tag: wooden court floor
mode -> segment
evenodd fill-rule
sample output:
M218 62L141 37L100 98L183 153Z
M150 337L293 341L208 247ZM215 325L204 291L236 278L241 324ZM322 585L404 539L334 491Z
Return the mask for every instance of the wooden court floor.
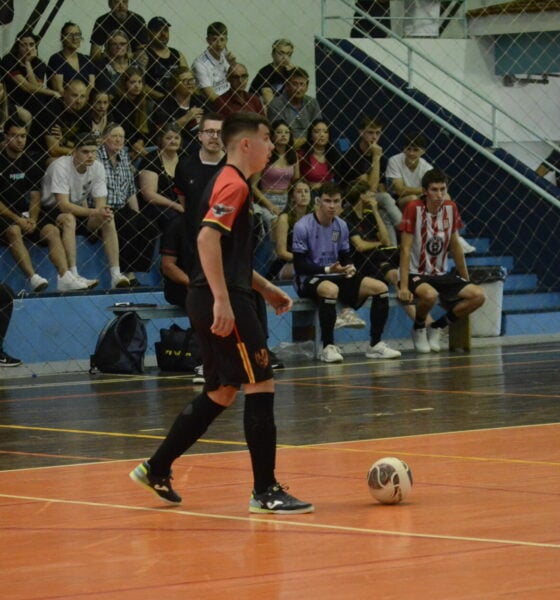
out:
M197 390L184 376L160 377L155 370L142 377L86 376L5 379L0 383L0 579L2 600L273 599L552 600L560 597L560 344L552 344L485 348L473 352L420 357L407 352L400 361L372 362L353 357L337 367L313 363L293 365L277 373L278 477L296 495L315 503L315 514L291 516L249 515L247 510L252 475L242 436L242 399L219 419L195 448L176 462L174 485L184 498L181 507L164 507L157 497L131 483L127 473L157 446L177 412ZM382 507L370 498L364 478L371 463L383 456L398 456L411 464L415 486L406 504Z

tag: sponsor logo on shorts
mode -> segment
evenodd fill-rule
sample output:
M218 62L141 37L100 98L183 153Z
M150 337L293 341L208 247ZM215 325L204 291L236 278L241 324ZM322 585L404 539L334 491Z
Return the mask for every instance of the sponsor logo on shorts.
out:
M256 364L260 367L263 368L267 367L269 363L269 355L267 349L264 348L257 351L254 356Z

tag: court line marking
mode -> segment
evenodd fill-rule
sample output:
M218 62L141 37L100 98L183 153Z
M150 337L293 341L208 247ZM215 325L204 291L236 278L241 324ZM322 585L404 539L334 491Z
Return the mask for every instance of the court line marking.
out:
M531 542L519 540L511 540L495 538L481 538L477 537L408 532L356 527L323 523L310 523L303 521L295 521L285 520L283 516L279 518L259 517L244 517L232 515L206 513L190 511L174 508L155 508L96 502L71 500L7 494L0 493L0 498L70 505L138 511L143 512L154 512L168 514L178 514L183 516L249 523L263 523L269 525L283 525L294 526L306 529L312 529L350 533L369 534L422 539L434 539L448 541L458 541L485 544L494 544L506 546L515 546L546 549L555 549L560 550L560 544L547 542ZM61 528L62 533L65 528Z

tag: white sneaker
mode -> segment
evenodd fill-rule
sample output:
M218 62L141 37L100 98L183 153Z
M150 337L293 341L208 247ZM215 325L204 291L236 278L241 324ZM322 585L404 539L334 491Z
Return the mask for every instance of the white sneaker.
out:
M427 329L427 340L431 351L436 352L441 352L441 328L434 328L429 326L425 329Z
M74 276L79 282L83 283L86 287L86 289L92 289L96 287L99 283L99 279L88 279L80 275L76 275L78 276Z
M48 280L39 275L36 273L29 278L29 283L31 288L33 292L40 292L46 289L49 285Z
M57 276L57 290L62 292L63 291L68 291L83 290L87 289L87 286L74 276L70 271L66 271L63 276Z
M431 349L428 340L426 327L419 329L412 329L412 338L415 350L419 353L430 353Z
M130 287L130 282L128 278L121 273L120 274L112 277L111 280L111 287L114 288L121 288Z
M199 365L194 368L194 373L193 377L192 382L198 384L204 384L205 380L203 370L203 365Z
M471 245L461 236L459 238L460 244L463 250L464 254L468 254L473 253L476 251L476 247L475 247Z
M341 328L343 327L348 328L361 329L366 327L366 322L358 316L356 312L349 308L345 308L337 315L337 319L335 325L335 329Z
M380 341L374 346L369 346L365 354L366 358L383 359L392 359L397 358L401 356L401 352L393 349L388 346L385 342Z
M333 344L329 344L323 348L321 352L319 357L321 361L329 363L339 362L343 362L343 357L338 348Z

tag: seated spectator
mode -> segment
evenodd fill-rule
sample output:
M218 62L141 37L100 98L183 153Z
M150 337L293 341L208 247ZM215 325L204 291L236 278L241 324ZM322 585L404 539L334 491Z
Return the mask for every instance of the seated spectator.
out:
M178 199L175 187L175 173L179 158L179 152L181 145L180 127L173 123L169 123L159 130L156 136L156 142L157 148L142 158L138 168L139 194L139 202L141 211L163 232L168 222L180 213L184 213L184 206Z
M122 74L131 66L139 66L132 57L132 53L131 48L127 34L121 30L115 30L106 38L104 53L100 54L97 62L98 70L96 77L96 88L106 92L112 97L116 96L118 81Z
M134 163L137 158L145 156L147 147L152 135L150 116L152 112L153 102L148 95L144 85L143 72L139 67L131 66L122 74L117 87L117 94L114 100L109 116L110 120L121 124L124 128L127 142L130 152L131 159Z
M214 102L214 110L224 118L229 115L236 112L250 112L265 115L264 108L260 99L257 95L246 91L248 80L248 72L246 66L240 63L230 66L227 77L230 85L230 89L222 95L218 96Z
M299 296L314 299L319 305L319 319L323 348L320 354L320 359L325 362L341 362L343 357L339 349L334 343L334 333L337 316L336 307L337 300L350 307L359 308L368 297L372 298L370 313L370 345L366 352L366 357L386 359L398 358L401 353L388 347L381 339L389 312L388 289L386 284L378 280L358 274L356 268L350 261L350 247L348 226L338 215L341 209L342 196L338 184L326 183L320 189L314 212L301 218L294 224L292 249L294 256L295 284Z
M139 210L134 173L125 144L125 133L123 128L115 123L109 123L102 134L102 144L97 151L97 156L105 168L107 184L107 204L112 210L118 237L120 264L132 287L138 285L137 272L148 272L151 268L155 245L159 232L158 228Z
M79 80L72 80L65 85L62 99L55 98L46 104L33 120L32 127L32 135L40 137L44 144L43 148L51 159L72 154L74 145L74 139L78 134L90 131L91 124L88 120L88 114L86 84Z
M193 61L192 68L193 72L197 81L198 87L210 102L214 102L216 98L229 90L230 84L227 79L227 74L230 66L236 65L236 57L227 49L228 35L228 31L226 25L220 22L213 22L207 28L207 35L206 39L208 46L206 50Z
M155 118L155 126L156 130L160 128L169 122L173 121L180 127L184 150L188 152L194 146L201 118L204 113L207 102L206 97L199 93L196 87L196 80L191 70L187 67L177 67L171 71L170 80L170 93L157 108Z
M21 365L22 361L9 355L4 349L4 342L10 322L13 309L14 292L6 284L2 283L0 285L0 367L16 367Z
M340 155L335 146L331 143L329 127L327 123L321 119L312 122L308 129L306 143L299 149L299 157L301 177L308 182L312 190L316 190L320 188L323 183L331 182L336 179L336 173L335 169L337 164L340 159Z
M390 10L390 0L356 0L355 4L356 8L361 10L370 16L378 20L386 28L391 29ZM376 38L387 38L387 33L356 11L354 15L354 24L350 36L352 38L361 38L365 37Z
M285 84L292 70L295 68L291 61L294 49L293 43L287 39L283 38L275 41L272 46L272 63L266 65L260 69L250 85L250 92L260 95L265 107L269 105L272 99L283 92Z
M400 260L400 279L398 297L402 302L409 303L416 297L416 316L412 332L414 347L420 353L439 352L441 329L478 309L485 301L484 292L480 287L469 282L469 275L458 233L462 226L460 214L455 203L449 199L447 188L447 177L441 172L431 168L422 178L422 186L424 193L421 198L408 203L403 213ZM426 317L438 298L448 312L426 327ZM448 273L447 259L450 250L455 263L457 274Z
M411 38L427 38L431 37L435 38L439 37L440 0L405 0L404 5L404 14L405 18L404 29L404 36Z
M283 121L278 121L272 124L272 140L275 146L268 164L264 171L252 178L253 195L256 201L274 214L279 214L286 206L288 199L288 193L293 182L300 179L299 159L294 148L294 140L290 127Z
M19 33L11 50L0 62L0 67L5 74L3 78L6 88L10 113L14 111L17 107L21 107L35 114L41 109L48 97L60 98L60 94L56 91L46 87L47 69L46 65L38 56L38 44L39 38L31 32L24 31Z
M169 92L170 86L169 82L172 70L180 66L186 67L188 63L185 57L179 50L168 46L170 34L169 33L170 24L164 17L154 17L148 22L149 42L145 51L147 59L145 74L145 82L150 90L150 96L156 100L159 101L166 97Z
M293 132L297 149L305 142L307 132L311 123L321 118L321 111L316 99L306 95L309 83L309 75L305 70L299 67L294 67L291 72L282 93L271 100L267 110L268 119L272 122L279 120L287 122Z
M97 139L91 132L78 137L71 156L61 156L50 164L43 179L42 196L42 203L51 216L58 218L59 214L67 214L75 232L88 236L100 234L110 270L111 288L129 287L130 281L122 274L119 263L119 246L112 209L107 205L107 188L105 171L100 161L96 160L97 150ZM69 264L74 275L79 277L76 265L76 239L75 234L69 238L66 248Z
M25 245L24 238L48 246L49 255L58 272L57 289L63 291L86 289L91 284L95 285L97 281L93 282L79 281L70 271L59 228L41 215L41 179L44 172L26 151L27 131L24 124L9 119L4 125L5 144L0 153L0 232L1 240L9 245L10 251L16 263L26 276L32 292L40 292L48 287L48 281L35 272L29 253ZM60 220L59 227L65 229L64 219Z
M81 30L79 26L72 22L66 22L61 29L61 36L62 50L52 55L48 62L48 67L50 75L49 82L49 86L63 96L64 89L67 83L73 80L78 80L83 82L86 86L86 98L95 86L95 77L96 69L90 58L85 55L78 52L83 38Z
M396 230L400 225L402 214L394 199L386 190L385 186L381 183L385 178L385 161L383 155L383 149L379 143L382 132L382 125L378 120L370 117L364 117L360 126L359 138L341 157L336 166L337 178L346 188L357 180L366 181L371 189L375 194L377 203L389 234L392 245L397 246L397 237Z
M8 101L7 95L4 84L0 80L0 125L2 128L4 124L10 117L21 122L25 125L28 130L30 129L33 121L30 111L27 110L20 106L10 107Z
M110 105L110 98L107 92L98 90L93 90L90 96L90 107L88 116L86 118L90 125L90 130L100 137L103 132L109 123L108 116Z
M97 18L94 24L90 41L91 45L90 54L91 60L98 61L102 54L103 46L107 52L107 42L112 33L118 30L124 34L130 43L131 49L135 56L142 52L148 42L148 35L146 27L145 19L140 15L128 10L129 0L108 0L110 12L104 14Z
M560 183L560 178L558 174L560 173L560 151L553 149L552 151L542 163L537 167L536 172L540 177L545 177L555 169L556 180L556 184L559 185Z
M298 180L290 188L286 205L284 209L276 221L274 233L276 253L277 258L274 262L268 275L268 279L292 279L294 275L292 246L293 232L293 227L298 220L307 214L313 212L313 206L311 202L311 191L308 183L302 180Z

